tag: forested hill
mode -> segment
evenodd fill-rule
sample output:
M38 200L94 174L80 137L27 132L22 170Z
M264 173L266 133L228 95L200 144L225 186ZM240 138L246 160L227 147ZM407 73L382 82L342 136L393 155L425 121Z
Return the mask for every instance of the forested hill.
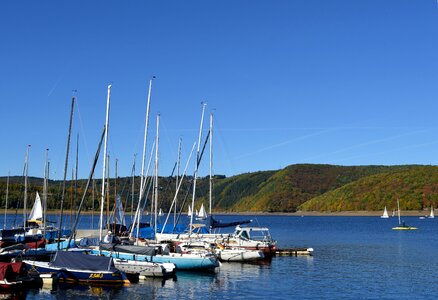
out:
M413 165L391 166L346 166L303 164L297 164L275 171L264 171L242 174L226 178L219 175L213 177L213 210L219 212L293 212L298 210L313 211L375 210L382 210L385 204L391 210L399 197L402 209L417 210L438 205L438 167ZM108 199L114 199L116 193L121 194L127 211L136 206L138 195L139 177L134 180L134 197L131 190L132 178L126 177L109 180L111 188L108 194ZM159 181L159 206L166 211L174 197L175 189L175 178L161 177ZM12 208L23 207L23 177L10 178L8 206ZM86 180L78 180L76 187L74 182L68 180L64 208L77 207L79 200L82 196ZM54 209L60 208L62 181L49 181L48 207ZM207 176L198 180L197 188L196 207L208 203L209 180ZM94 189L90 189L86 197L84 210L97 209L101 182L97 179ZM193 178L187 177L178 196L178 207L184 203L184 212L191 201L191 183ZM27 207L31 207L36 191L42 192L42 178L30 178L29 183ZM0 177L0 207L5 207L6 177Z

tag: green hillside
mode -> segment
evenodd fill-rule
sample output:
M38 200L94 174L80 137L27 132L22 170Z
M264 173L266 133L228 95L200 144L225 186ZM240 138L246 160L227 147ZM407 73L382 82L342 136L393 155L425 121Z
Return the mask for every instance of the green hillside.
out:
M396 202L398 197L402 210L420 210L433 205L435 208L438 203L438 167L430 166L418 166L402 170L365 177L349 184L323 194L308 201L301 205L300 209L304 211L345 211L368 210L382 210L385 205L390 209L395 209L397 206Z
M411 166L355 166L351 167L327 165L303 164L289 166L272 174L266 181L258 185L256 190L250 195L243 198L229 208L233 211L255 211L278 212L295 212L301 204L313 198L352 182L364 177L376 174L403 170Z
M400 197L402 208L416 210L438 204L438 167L409 165L397 166L345 166L306 164L297 164L275 171L264 171L242 174L230 177L215 175L213 181L213 210L219 212L294 212L298 210L312 211L377 210L381 210L385 204L390 209L394 208L395 198ZM127 211L137 206L140 179L136 176L134 197L131 190L132 181L130 177L109 179L111 189L107 196L113 204L116 193L121 195ZM159 207L167 211L174 197L175 189L175 177L159 177ZM19 176L10 178L8 206L12 208L23 208L24 178ZM68 180L64 205L65 209L76 208L83 193L86 181L79 179L75 187L74 182ZM49 181L48 209L56 209L60 207L62 181ZM205 177L198 180L196 191L196 209L202 204L209 206L209 178ZM187 211L187 207L192 199L192 179L189 175L185 179L178 197L178 207L184 206L183 211ZM101 181L96 179L94 191L94 201L91 187L85 198L84 210L99 209ZM42 192L43 179L39 178L30 178L28 192L28 207L32 206L36 191ZM0 177L0 209L5 206L6 177ZM106 210L111 210L112 204Z

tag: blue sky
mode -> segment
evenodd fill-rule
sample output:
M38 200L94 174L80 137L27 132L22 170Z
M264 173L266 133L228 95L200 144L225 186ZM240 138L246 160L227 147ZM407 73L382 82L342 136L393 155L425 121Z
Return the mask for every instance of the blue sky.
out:
M70 153L69 178L74 164L76 137L79 133L79 178L87 177L105 118L107 84L112 84L109 147L111 171L114 175L114 159L118 158L119 176L130 175L133 157L137 152L137 170L140 170L148 80L155 74L152 96L149 147L155 132L156 113L161 113L160 144L160 175L169 176L177 156L178 138L183 140L182 165L186 161L192 144L196 141L203 100L208 103L206 113L214 113L214 173L229 176L254 171L279 169L295 163L318 163L350 165L438 164L438 3L433 0L366 0L246 1L226 0L222 1L0 1L0 157L0 175L22 175L26 146L31 143L29 175L43 177L44 149L50 148L51 178L62 179L64 164L69 114L72 90L77 90L77 104L74 114L72 148ZM200 175L208 175L208 158L201 165ZM95 175L101 177L101 161ZM194 171L192 162L188 173Z

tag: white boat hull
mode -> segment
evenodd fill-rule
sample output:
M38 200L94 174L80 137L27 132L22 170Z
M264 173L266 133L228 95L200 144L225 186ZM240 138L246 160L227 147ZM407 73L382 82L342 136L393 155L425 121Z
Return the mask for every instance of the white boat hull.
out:
M220 249L215 252L220 260L226 262L240 262L255 261L263 259L265 257L262 251L255 250L235 249L226 249L220 250Z
M119 259L114 259L114 263L116 268L128 274L137 274L143 277L169 277L175 275L176 268L174 264L170 263L165 263L161 264L148 262L144 261L138 261Z

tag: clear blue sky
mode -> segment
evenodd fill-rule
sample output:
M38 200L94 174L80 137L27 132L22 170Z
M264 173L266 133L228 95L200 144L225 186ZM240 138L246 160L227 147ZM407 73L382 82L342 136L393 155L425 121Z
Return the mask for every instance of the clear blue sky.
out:
M87 177L105 118L107 84L112 83L111 109L108 148L111 158L111 172L114 176L114 158L119 159L119 176L130 175L134 153L137 153L137 170L140 170L148 79L156 75L152 93L150 138L154 138L156 114L161 112L160 175L170 175L177 153L178 138L183 140L182 160L184 165L197 134L203 101L208 102L207 113L214 112L214 173L229 176L253 171L278 169L295 163L322 163L344 165L438 164L438 3L434 0L382 0L222 1L10 1L0 1L0 175L22 175L26 146L31 143L29 175L43 177L44 149L50 148L51 178L62 179L64 164L69 114L72 90L77 90L77 105L74 114L72 148L70 153L69 176L74 165L76 137L79 133L79 178ZM201 164L201 175L208 174L208 158ZM102 171L100 161L95 175L100 178ZM194 171L192 162L188 173Z

